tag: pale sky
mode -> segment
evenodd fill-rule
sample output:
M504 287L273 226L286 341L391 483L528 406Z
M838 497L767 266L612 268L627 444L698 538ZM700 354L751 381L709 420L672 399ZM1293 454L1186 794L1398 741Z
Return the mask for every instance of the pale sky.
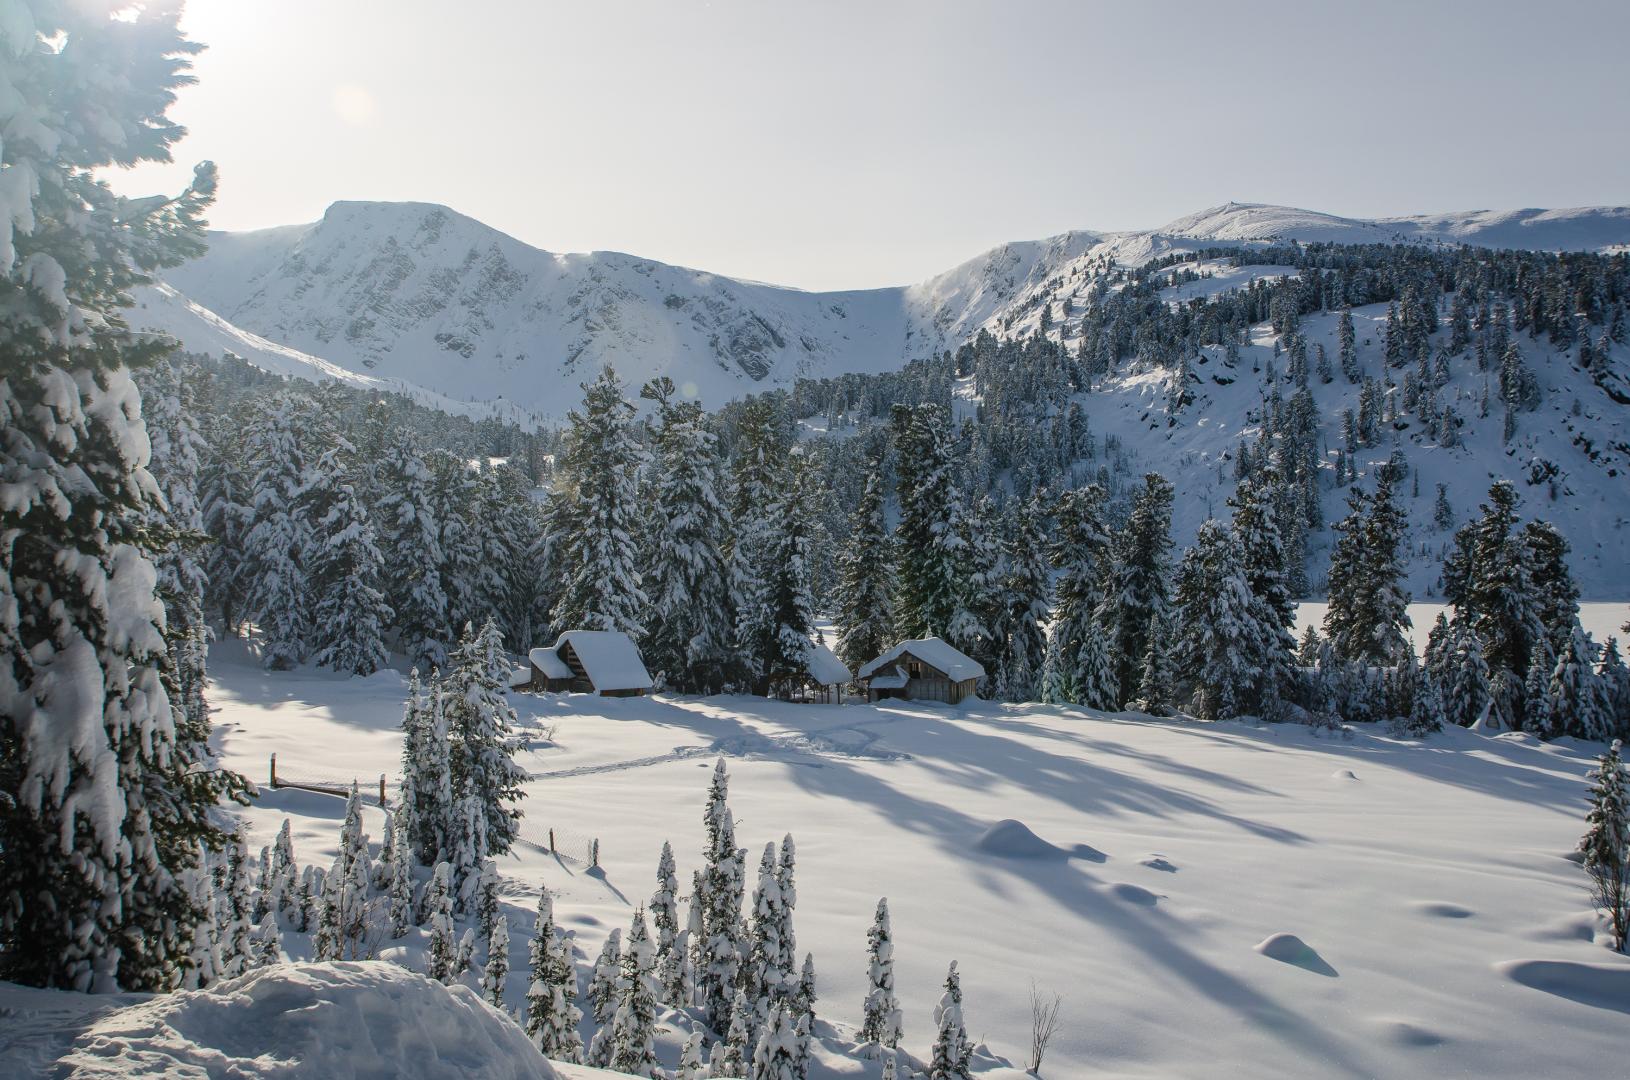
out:
M214 158L223 174L214 227L244 229L316 220L338 198L440 202L549 251L617 250L727 274L810 288L854 288L916 282L1001 243L1077 229L1149 228L1227 200L1284 203L1350 216L1630 203L1630 0L1343 2L854 2L578 0L188 0L185 26L208 47L173 115L192 130L173 167L118 178L120 189L139 193L180 187L197 159Z

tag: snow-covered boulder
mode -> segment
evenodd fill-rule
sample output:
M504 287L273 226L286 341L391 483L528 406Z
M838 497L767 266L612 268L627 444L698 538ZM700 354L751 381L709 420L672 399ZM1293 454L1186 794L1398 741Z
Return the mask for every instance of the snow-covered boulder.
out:
M343 1080L350 1078L466 1078L484 1080L557 1080L558 1074L516 1025L463 986L449 987L386 961L281 964L263 968L203 991L169 994L111 1013L84 1031L61 1061L58 1076L77 1078L176 1076Z

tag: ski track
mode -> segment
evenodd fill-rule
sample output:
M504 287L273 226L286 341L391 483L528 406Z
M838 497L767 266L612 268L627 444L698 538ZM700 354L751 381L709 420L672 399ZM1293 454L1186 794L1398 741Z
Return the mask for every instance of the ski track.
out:
M631 770L707 756L780 760L789 765L820 768L819 758L870 759L884 761L910 760L910 754L873 748L883 734L859 723L847 723L808 732L791 732L775 735L751 734L720 739L706 745L679 746L669 753L613 762L528 773L530 781L587 776ZM860 737L857 743L838 742L830 737L843 732L852 732ZM893 718L882 718L877 722L888 723Z

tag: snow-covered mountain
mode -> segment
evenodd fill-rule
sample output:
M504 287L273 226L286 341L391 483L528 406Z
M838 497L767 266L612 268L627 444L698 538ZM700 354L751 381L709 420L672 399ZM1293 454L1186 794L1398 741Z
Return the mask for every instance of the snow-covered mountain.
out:
M799 378L898 368L907 360L958 344L982 327L1021 329L1046 298L1066 294L1106 260L1133 266L1165 254L1219 244L1260 244L1276 240L1476 244L1539 249L1604 249L1630 246L1630 207L1464 213L1366 221L1277 206L1228 203L1144 232L1080 232L1000 246L916 286L841 292L812 292L731 278L613 252L559 254L540 250L439 205L340 201L316 223L212 236L208 254L166 276L170 288L144 291L134 324L170 333L195 351L232 351L273 370L366 380L474 414L558 417L577 399L577 384L609 361L632 387L661 374L710 405Z

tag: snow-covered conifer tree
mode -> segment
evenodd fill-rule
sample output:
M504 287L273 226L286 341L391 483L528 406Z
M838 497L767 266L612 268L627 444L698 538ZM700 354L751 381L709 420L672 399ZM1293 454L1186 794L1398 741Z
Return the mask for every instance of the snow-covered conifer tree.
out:
M504 1010L504 995L509 969L509 937L507 920L500 918L493 922L488 938L487 957L482 978L482 984L486 1000L500 1010Z
M1604 741L1612 736L1614 726L1606 694L1595 669L1595 647L1575 617L1569 634L1553 668L1548 690L1555 716L1566 734L1595 741Z
M738 973L743 952L740 910L743 896L744 852L736 847L733 819L727 803L728 778L722 757L715 766L703 820L707 836L702 883L702 937L696 974L701 1000L709 1026L716 1032L727 1029L737 992Z
M934 1019L937 1033L931 1056L929 1080L971 1080L971 1066L972 1048L967 1037L962 1010L962 994L955 962L951 963L945 983L945 992L936 1006Z
M1178 578L1179 632L1174 654L1178 657L1178 677L1191 698L1194 715L1206 720L1228 719L1257 711L1263 701L1263 683L1273 670L1263 663L1281 629L1262 620L1265 608L1251 593L1241 561L1241 552L1226 524L1210 519L1200 525L1194 545L1184 556Z
M222 977L230 978L242 973L251 963L253 925L252 920L253 903L249 873L247 848L241 829L228 840L224 855L224 872L217 898L217 918Z
M1579 846L1583 864L1592 881L1594 900L1607 915L1615 948L1622 952L1630 935L1630 782L1621 763L1621 741L1615 740L1588 777L1593 781L1589 794L1590 809L1587 815L1587 831Z
M804 1062L805 1052L801 1043L797 1020L785 1002L777 1002L762 1027L755 1042L749 1074L752 1080L802 1080L806 1066Z
M618 982L621 948L621 930L614 928L609 934L593 967L586 995L595 1030L589 1044L585 1061L588 1065L601 1068L609 1067L613 1048L613 1022L619 1005Z
M615 1071L649 1078L659 1074L654 1046L654 1034L657 1004L655 983L652 973L653 953L643 908L636 908L630 932L621 960L620 975L617 982L618 1004L612 1024L611 1050L609 1067Z
M633 436L633 404L625 399L615 374L608 365L593 382L583 384L583 407L568 414L569 426L556 474L555 506L550 518L566 579L551 616L556 628L624 631L637 640L642 634L640 617L648 599L642 590L638 547L641 511L637 480L645 455Z
M728 565L723 546L729 534L729 515L721 494L722 466L716 451L716 436L704 426L700 403L673 401L674 383L665 377L646 384L640 395L658 403L658 423L654 435L656 454L650 497L648 551L643 563L647 609L642 620L648 631L641 650L650 668L662 672L667 684L683 692L716 693L727 684L735 639L735 624Z
M313 663L355 675L369 675L386 665L389 656L383 639L392 614L381 591L383 564L368 511L360 497L343 454L350 446L342 441L319 460L315 471L324 477L321 499L313 506L311 548L306 564L312 601L312 626L310 638Z
M305 661L311 641L313 609L309 575L312 540L308 486L313 480L313 435L315 407L306 395L287 390L271 397L252 419L244 439L251 476L250 503L253 513L244 541L243 572L247 581L246 612L260 630L263 664L274 670L288 669Z
M162 675L166 660L163 607L145 517L161 495L148 469L150 446L130 368L156 360L171 347L160 335L133 335L119 310L132 304L130 290L202 251L205 211L216 189L213 165L200 165L189 188L173 198L120 196L106 183L108 169L168 159L183 130L165 115L198 47L181 36L174 6L153 5L111 19L107 7L44 1L9 5L0 23L0 60L5 136L0 192L0 478L0 779L0 979L77 990L167 990L180 983L198 924L211 914L188 893L183 877L198 866L198 844L223 838L207 816L215 792L189 781Z
M573 1062L581 1060L583 1048L577 1025L582 1015L575 1004L577 985L568 942L554 924L551 897L546 889L541 889L533 935L529 948L529 985L524 1028L546 1058Z
M1404 522L1393 497L1390 471L1382 470L1373 496L1354 489L1348 500L1351 513L1336 527L1341 534L1333 552L1329 577L1329 599L1323 630L1339 660L1370 665L1387 666L1397 663L1408 649L1406 631L1410 624L1406 609L1409 597L1402 587L1404 574L1401 559Z
M707 1080L710 1075L702 1056L703 1034L700 1025L694 1025L684 1041L674 1080Z
M411 846L404 832L396 830L389 851L388 912L392 938L401 939L415 923L413 854Z
M961 496L955 480L946 411L936 403L917 406L894 405L890 428L895 442L900 514L894 537L897 556L894 610L897 636L907 638L947 635L963 592L966 554L961 524Z
M516 834L521 813L514 803L522 797L526 771L516 764L507 737L516 722L514 709L508 704L506 693L511 664L503 652L501 635L490 617L477 635L468 627L450 662L451 668L437 690L445 702L452 786L457 797L479 802L485 847L477 854L482 857L507 853Z
M375 520L382 563L391 569L385 577L385 601L392 610L398 645L413 663L430 672L445 665L447 648L455 636L449 613L449 603L441 578L443 559L440 543L440 523L436 520L431 495L432 476L421 451L410 436L393 442L375 469L380 494L375 505Z
M1131 509L1126 526L1118 532L1113 543L1114 561L1104 605L1111 653L1116 665L1117 686L1122 705L1139 695L1149 649L1150 627L1165 625L1169 606L1170 538L1173 485L1156 473L1146 474L1142 488L1133 493Z
M1058 575L1053 585L1056 599L1044 662L1043 699L1061 703L1082 703L1094 708L1116 708L1120 703L1116 667L1109 661L1109 641L1103 622L1105 606L1104 586L1112 567L1110 539L1101 515L1106 496L1101 486L1091 485L1063 494L1056 507L1051 559Z
M1004 575L1001 585L1003 605L995 636L1001 648L996 677L1002 699L1015 702L1038 699L1047 648L1046 626L1051 613L1052 577L1046 519L1040 500L1033 497L1010 515L1004 543Z
M892 643L894 630L891 591L894 562L884 514L884 484L879 461L869 462L861 497L849 519L849 533L838 559L838 578L834 600L834 618L837 628L836 653L852 671L879 655Z
M902 1035L901 1010L894 990L893 947L887 901L885 897L879 900L872 928L868 931L868 992L863 1002L862 1019L859 1035L861 1042L876 1043L888 1048L896 1047Z
M664 840L657 870L657 887L650 903L650 907L655 934L654 968L659 988L659 1000L674 1004L685 1004L675 1001L669 992L677 976L677 969L683 958L683 947L679 940L677 901L677 875L671 844Z

